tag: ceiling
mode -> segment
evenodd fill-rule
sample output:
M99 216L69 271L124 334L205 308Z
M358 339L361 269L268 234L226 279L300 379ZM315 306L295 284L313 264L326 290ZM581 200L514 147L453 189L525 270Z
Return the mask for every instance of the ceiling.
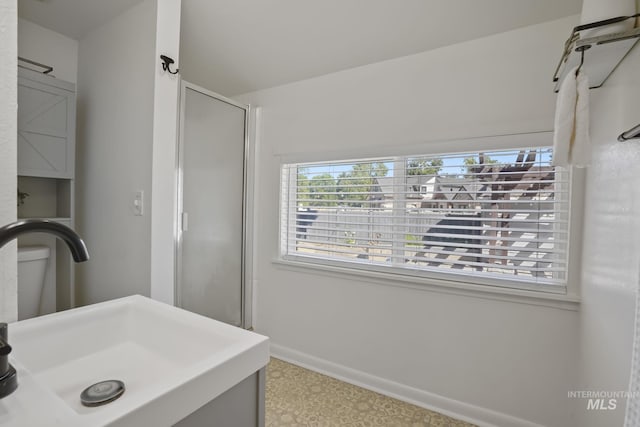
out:
M74 39L79 40L91 30L97 28L143 0L18 0L18 12L20 17Z
M182 0L181 73L185 79L228 96L276 86L325 74L437 48L579 13L583 0L291 0ZM81 39L87 32L114 17L141 0L19 0L19 13L24 18L76 39Z

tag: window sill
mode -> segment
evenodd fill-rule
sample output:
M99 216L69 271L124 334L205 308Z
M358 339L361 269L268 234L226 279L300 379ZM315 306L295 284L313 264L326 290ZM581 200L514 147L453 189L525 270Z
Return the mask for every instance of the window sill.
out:
M356 280L388 286L395 286L430 292L435 292L516 303L541 306L573 311L578 311L580 304L580 298L576 295L532 291L451 281L374 271L359 270L350 268L277 258L273 260L273 264L279 268L306 273L314 273L335 277L343 277L348 276Z

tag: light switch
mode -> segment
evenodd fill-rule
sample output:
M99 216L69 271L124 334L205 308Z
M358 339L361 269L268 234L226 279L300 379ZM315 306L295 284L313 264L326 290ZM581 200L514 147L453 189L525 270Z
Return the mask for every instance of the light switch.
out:
M135 194L133 203L134 213L135 216L143 216L144 212L144 192L141 190L135 192Z

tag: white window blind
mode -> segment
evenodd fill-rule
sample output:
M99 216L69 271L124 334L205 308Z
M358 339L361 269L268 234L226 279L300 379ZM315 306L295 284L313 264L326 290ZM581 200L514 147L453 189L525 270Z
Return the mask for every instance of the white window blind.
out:
M465 153L432 156L409 156L348 161L286 164L282 166L281 193L281 255L286 259L349 267L434 277L481 284L563 292L566 286L570 182L569 171L551 166L551 148Z

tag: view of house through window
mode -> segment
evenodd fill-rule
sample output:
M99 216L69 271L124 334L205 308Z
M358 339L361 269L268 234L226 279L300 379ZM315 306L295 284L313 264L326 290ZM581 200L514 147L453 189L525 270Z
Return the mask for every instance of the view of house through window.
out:
M435 156L411 156L338 162L322 162L284 165L282 169L282 256L290 258L370 269L401 269L401 273L424 275L443 274L448 278L468 281L470 276L491 279L506 279L527 284L564 285L566 280L569 184L568 171L551 166L551 149L547 147L522 150L466 153Z

